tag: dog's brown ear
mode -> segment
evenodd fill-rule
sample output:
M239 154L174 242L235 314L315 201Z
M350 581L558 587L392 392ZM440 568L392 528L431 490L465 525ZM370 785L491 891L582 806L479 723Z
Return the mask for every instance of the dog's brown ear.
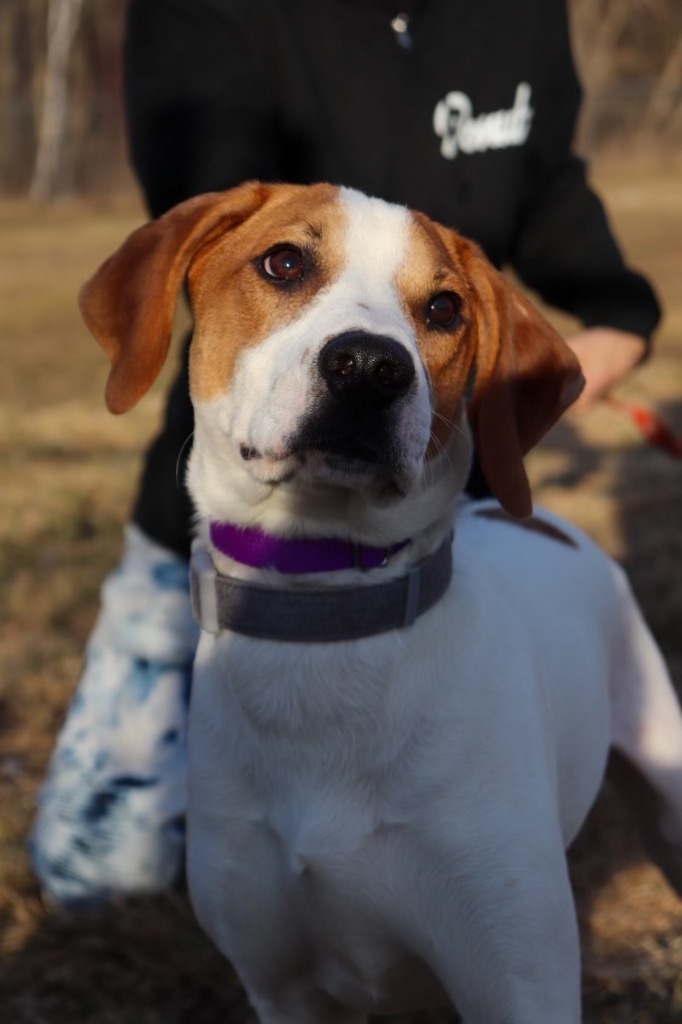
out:
M112 365L106 387L106 403L111 412L122 413L133 407L155 380L163 364L170 344L176 301L190 262L200 246L240 224L265 203L271 191L267 186L250 182L225 192L205 194L179 204L165 214L135 231L82 288L79 297L80 310L87 326L108 355Z
M554 424L569 405L578 397L584 382L577 358L549 323L515 287L493 267L474 243L465 242L459 250L473 292L470 308L476 348L473 392L470 407L470 417L482 470L493 493L508 513L517 518L524 518L533 512L530 489L522 458Z

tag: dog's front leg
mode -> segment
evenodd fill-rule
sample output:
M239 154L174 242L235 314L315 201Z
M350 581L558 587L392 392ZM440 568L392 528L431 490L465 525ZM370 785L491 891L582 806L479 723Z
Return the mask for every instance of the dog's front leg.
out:
M431 966L466 1024L580 1024L580 955L576 916L563 850L559 839L550 845L529 843L525 862L512 852L513 842L506 841L503 833L489 839L496 847L481 847L481 871L470 871L458 880L457 891L449 908L449 924L443 923L430 935ZM533 821L527 821L521 828L534 829Z
M612 717L611 725L613 754L608 773L638 817L645 848L677 893L682 898L682 711L667 668L639 609L634 601L627 580L620 573L617 580L620 603L619 632L616 643L610 682Z

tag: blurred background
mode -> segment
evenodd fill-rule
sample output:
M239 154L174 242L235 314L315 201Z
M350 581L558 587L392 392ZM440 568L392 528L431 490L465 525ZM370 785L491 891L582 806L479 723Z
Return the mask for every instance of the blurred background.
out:
M169 372L140 406L120 419L105 412L102 397L107 362L80 322L75 299L81 283L145 216L126 160L119 89L123 3L118 0L0 0L0 470L0 953L0 1020L12 1024L211 1024L250 1020L235 980L195 927L184 897L127 902L107 911L73 919L45 908L27 865L24 845L40 778L80 667L82 651L96 612L100 582L116 560L143 449L157 422ZM679 436L682 432L682 4L677 0L569 0L575 50L586 96L577 142L631 262L645 271L660 293L666 311L653 358L616 395L656 414ZM538 500L579 525L625 565L678 686L682 692L682 460L671 451L650 445L623 410L604 403L586 415L566 418L531 456L529 466ZM607 786L571 858L583 936L585 1024L682 1024L682 909L653 869L644 861L630 823ZM562 331L571 323L547 311Z
M101 195L131 187L122 138L121 108L119 98L121 40L124 4L109 0L2 0L0 11L0 194L48 199L69 195ZM682 7L677 0L569 0L574 33L574 48L586 95L578 145L589 156L626 149L629 155L645 152L666 155L679 150L682 134Z

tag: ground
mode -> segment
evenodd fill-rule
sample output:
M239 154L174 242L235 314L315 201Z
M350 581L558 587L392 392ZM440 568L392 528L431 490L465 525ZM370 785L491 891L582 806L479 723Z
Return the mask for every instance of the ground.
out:
M7 583L0 596L0 1009L7 1024L239 1024L251 1019L234 977L195 926L184 897L131 901L87 917L70 918L45 909L25 858L25 839L42 773L78 672L83 646L96 613L98 588L105 571L115 564L142 448L160 416L163 380L139 409L121 418L110 417L102 405L105 358L80 324L74 300L79 285L143 215L132 199L102 204L71 204L42 209L19 203L0 203L0 333L3 338L3 392L0 415L3 496L0 508L0 575ZM577 523L626 565L646 614L668 660L678 689L682 691L682 522L682 463L647 445L622 413L606 405L580 418L567 419L529 460L538 500ZM682 1024L682 906L643 857L623 807L606 787L570 858L578 901L584 956L584 1020L588 1024ZM598 168L597 183L608 201L613 222L632 259L655 279L668 311L655 356L618 394L654 408L682 434L682 299L677 278L682 246L682 195L678 167L610 165Z

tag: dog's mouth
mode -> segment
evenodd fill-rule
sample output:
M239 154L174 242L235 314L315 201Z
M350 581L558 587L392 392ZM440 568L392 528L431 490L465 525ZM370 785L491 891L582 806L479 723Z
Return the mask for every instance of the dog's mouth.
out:
M249 471L262 482L273 485L295 482L332 485L371 492L374 497L384 501L397 500L405 496L411 486L411 475L391 451L374 442L351 435L338 434L334 435L306 437L305 441L299 436L291 439L279 449L261 451L247 444L240 445L240 457L249 464Z
M290 483L306 486L331 486L360 491L375 500L390 501L404 497L420 481L425 455L423 439L402 406L394 402L389 408L355 407L351 410L342 404L325 396L297 422L293 430L282 435L274 445L252 446L245 437L239 449L242 460L255 478L270 484Z
M294 443L293 450L304 458L310 453L318 453L330 468L342 472L359 472L372 475L387 464L388 445L384 444L374 443L363 437L341 433L321 434L317 435L314 432Z
M363 465L369 470L382 464L382 459L380 454L368 445L356 438L340 438L331 439L327 442L319 446L319 450L324 456L331 467L340 466L338 467Z
M363 491L382 501L397 500L404 497L410 488L410 480L401 466L388 466L373 452L367 453L362 446L342 443L331 448L305 450L298 453L301 479L312 483L330 484L348 489Z

